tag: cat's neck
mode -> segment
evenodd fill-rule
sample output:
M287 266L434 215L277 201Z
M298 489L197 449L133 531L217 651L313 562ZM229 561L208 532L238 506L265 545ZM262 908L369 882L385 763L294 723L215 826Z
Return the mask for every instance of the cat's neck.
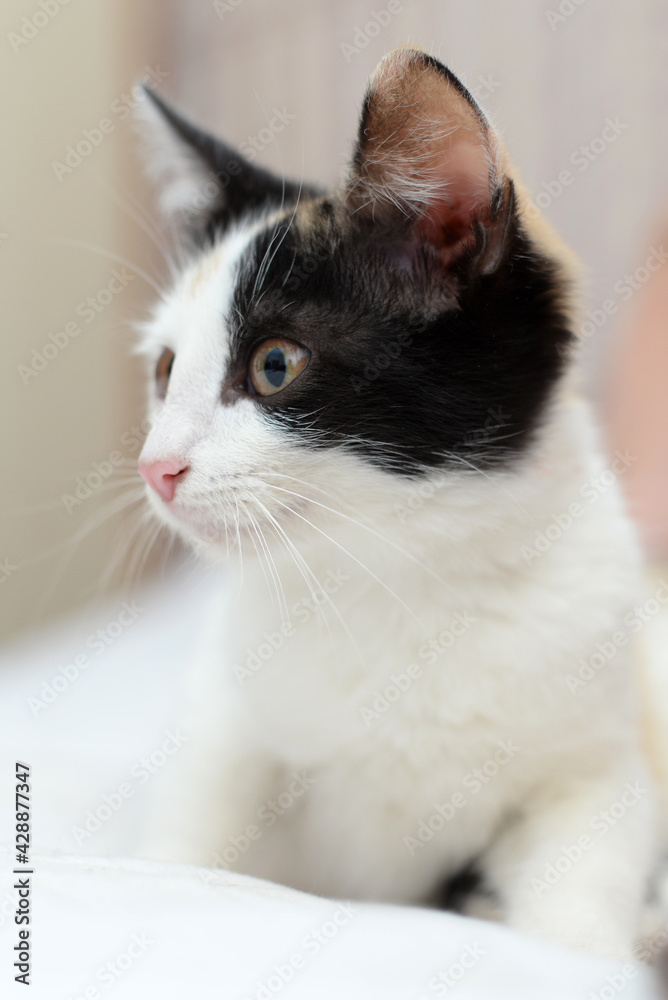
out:
M477 472L471 468L411 481L385 475L350 484L347 493L334 481L331 491L312 494L311 503L302 505L300 498L308 493L308 485L292 485L294 508L278 527L267 523L245 533L242 556L231 559L232 576L247 578L243 589L248 593L267 591L274 602L289 607L321 589L344 590L361 602L369 588L395 596L399 603L413 607L433 599L459 606L468 592L479 593L482 580L487 588L505 588L510 577L531 576L531 567L558 540L562 552L570 547L568 529L592 502L583 494L590 480L606 468L599 456L587 409L571 398L555 406L533 448L517 464L504 470ZM615 524L619 517L617 491L614 483L597 497ZM335 582L345 577L345 589Z

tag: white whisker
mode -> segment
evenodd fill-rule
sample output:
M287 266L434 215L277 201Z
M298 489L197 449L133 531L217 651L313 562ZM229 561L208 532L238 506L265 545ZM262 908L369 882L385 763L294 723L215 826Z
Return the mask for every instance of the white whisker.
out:
M420 626L424 628L424 624L407 604L385 583L367 566L342 545L320 528L293 508L277 500L278 504L303 521L342 551L351 559L364 570L403 607L406 611Z

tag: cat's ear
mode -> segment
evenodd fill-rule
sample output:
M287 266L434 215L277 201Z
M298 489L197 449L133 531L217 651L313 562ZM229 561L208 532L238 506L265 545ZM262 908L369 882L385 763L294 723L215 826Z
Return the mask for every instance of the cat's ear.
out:
M491 273L501 261L514 208L513 184L504 174L499 143L485 116L463 84L438 60L419 50L404 47L391 53L382 60L371 78L363 106L358 138L347 186L346 200L351 212L363 225L377 227L386 239L389 234L435 248L446 266L465 255L476 260L480 272Z
M159 185L159 207L180 232L197 241L213 230L223 230L233 221L254 210L287 204L299 197L298 187L253 164L232 147L190 122L151 89L143 87L143 98L138 105L136 116L149 175Z

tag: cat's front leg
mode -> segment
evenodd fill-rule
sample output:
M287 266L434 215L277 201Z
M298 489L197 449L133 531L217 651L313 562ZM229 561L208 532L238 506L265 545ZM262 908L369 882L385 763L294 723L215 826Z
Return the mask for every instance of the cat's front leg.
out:
M249 734L234 724L224 723L218 733L204 733L189 729L187 717L179 733L185 734L186 744L154 780L149 792L147 813L138 853L149 858L195 864L206 867L226 867L244 869L241 847L248 845L247 829L257 820L257 812L274 787L278 764L266 751L249 738Z
M654 860L653 801L651 783L641 763L608 770L595 777L575 773L546 785L534 799L527 802L521 818L510 824L488 857L489 878L502 895L507 922L514 927L606 956L628 959L638 933L647 881Z
M239 843L275 784L279 766L274 756L265 748L240 690L221 665L220 645L214 633L203 646L186 673L182 695L183 707L178 726L180 748L147 785L146 815L138 851L145 857L216 867L224 865L233 852L228 849L235 841Z

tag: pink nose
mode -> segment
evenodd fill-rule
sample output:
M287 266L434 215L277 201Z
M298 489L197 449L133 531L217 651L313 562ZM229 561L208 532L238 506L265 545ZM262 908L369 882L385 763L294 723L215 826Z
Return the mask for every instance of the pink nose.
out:
M177 479L182 478L187 471L186 463L167 460L165 461L147 462L139 462L139 473L159 496L166 502L172 501L175 492Z

